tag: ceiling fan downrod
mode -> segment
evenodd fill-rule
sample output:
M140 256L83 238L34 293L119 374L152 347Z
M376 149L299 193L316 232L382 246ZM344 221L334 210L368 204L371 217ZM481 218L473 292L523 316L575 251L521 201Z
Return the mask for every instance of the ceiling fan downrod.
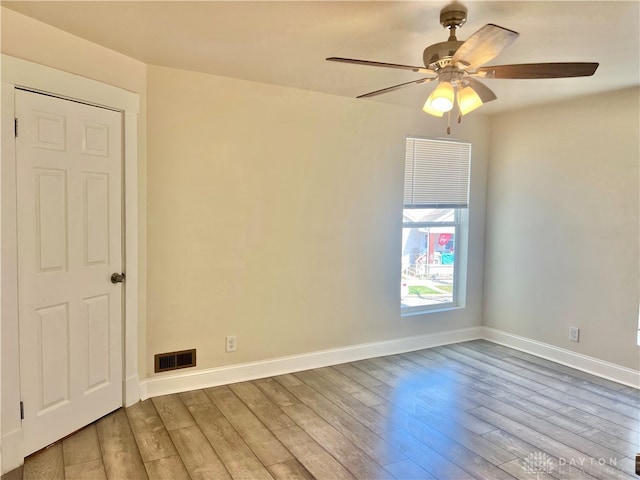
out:
M451 58L464 42L457 40L456 34L458 29L464 25L467 19L467 10L465 6L459 3L455 2L440 10L440 23L445 29L449 30L449 37L447 41L434 44L426 47L423 53L423 62L426 68L438 72L445 67L449 66Z

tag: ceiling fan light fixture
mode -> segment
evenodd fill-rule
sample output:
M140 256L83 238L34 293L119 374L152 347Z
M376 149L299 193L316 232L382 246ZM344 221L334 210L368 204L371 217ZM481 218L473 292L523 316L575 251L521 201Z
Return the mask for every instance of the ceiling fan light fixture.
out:
M423 111L428 114L438 117L442 117L444 114L444 112L438 111L432 108L431 103L430 105L431 96L430 96L425 103L423 107Z
M442 113L450 111L454 107L455 93L452 83L445 81L441 81L436 89L432 92L427 101L431 109Z
M458 105L460 113L463 116L475 110L483 105L483 102L480 97L474 89L470 86L466 86L458 90Z

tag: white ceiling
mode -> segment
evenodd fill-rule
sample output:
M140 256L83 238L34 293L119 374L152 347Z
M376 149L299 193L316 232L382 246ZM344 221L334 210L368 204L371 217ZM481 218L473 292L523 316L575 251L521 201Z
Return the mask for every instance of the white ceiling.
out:
M419 78L420 74L407 71L325 62L327 56L340 56L402 64L421 65L423 48L434 43L446 41L448 34L439 23L439 12L449 2L357 1L173 1L13 1L2 1L4 6L149 64L173 67L351 97L374 90ZM601 62L594 77L565 79L521 80L483 80L499 97L480 111L489 113L640 84L640 1L468 1L468 21L458 33L458 40L464 40L486 23L493 23L520 32L520 38L488 64L577 61ZM420 108L434 83L413 86L361 101L375 101Z

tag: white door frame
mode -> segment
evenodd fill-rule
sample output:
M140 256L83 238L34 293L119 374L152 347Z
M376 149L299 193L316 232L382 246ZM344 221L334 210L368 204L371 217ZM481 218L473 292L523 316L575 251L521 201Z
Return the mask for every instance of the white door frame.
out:
M138 246L137 197L137 126L139 110L139 95L119 88L45 66L2 54L1 63L1 86L0 135L2 147L0 165L0 185L1 199L0 230L2 241L2 253L0 257L0 297L1 301L0 322L1 357L0 394L0 475L23 464L22 432L19 408L20 396L20 371L17 278L16 181L14 123L15 102L14 93L16 86L69 99L123 111L124 164L123 169L124 183L123 187L124 197L123 222L126 281L124 286L123 365L123 405L128 406L140 400L137 359L138 343Z

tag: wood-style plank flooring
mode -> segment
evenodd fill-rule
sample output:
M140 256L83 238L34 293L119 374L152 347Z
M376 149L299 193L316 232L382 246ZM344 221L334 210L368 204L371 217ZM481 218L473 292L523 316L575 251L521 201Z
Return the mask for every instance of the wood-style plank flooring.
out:
M269 378L153 398L112 413L62 441L26 459L24 466L1 479L362 479L634 479L634 456L640 452L640 394L637 390L487 341L475 341L377 358Z

